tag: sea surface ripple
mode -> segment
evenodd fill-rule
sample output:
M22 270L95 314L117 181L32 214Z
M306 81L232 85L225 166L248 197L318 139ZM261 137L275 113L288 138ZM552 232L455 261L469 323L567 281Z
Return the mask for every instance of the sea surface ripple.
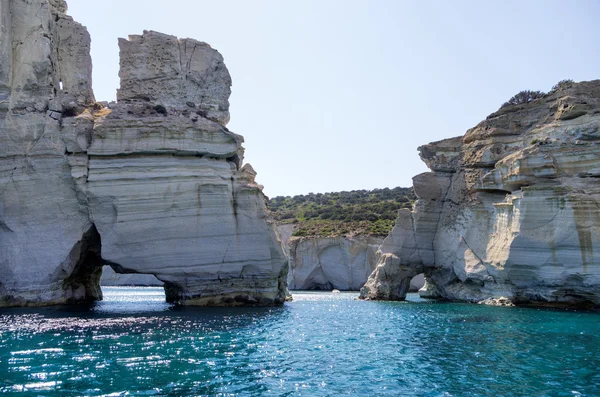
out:
M600 317L599 313L517 308L506 308L454 303L430 303L411 293L407 302L358 302L354 293L294 293L294 301L279 308L177 308L164 303L164 294L161 288L104 288L105 300L90 306L66 306L30 309L1 309L0 314L0 394L29 396L442 396L600 396Z

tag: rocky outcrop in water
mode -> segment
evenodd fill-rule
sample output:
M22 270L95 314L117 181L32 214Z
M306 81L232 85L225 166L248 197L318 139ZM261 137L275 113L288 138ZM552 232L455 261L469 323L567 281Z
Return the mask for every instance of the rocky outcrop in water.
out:
M183 304L212 305L281 305L286 295L287 262L267 213L261 186L253 181L256 174L250 165L243 165L243 138L227 130L231 79L220 54L205 43L152 32L120 40L121 60L119 99L107 108L95 103L91 87L90 38L85 28L66 15L66 5L62 0L0 1L0 306L27 305L88 301L102 298L98 282L102 265L110 264L117 272L153 274L164 283L168 301Z
M377 263L376 252L384 238L377 236L348 236L328 237L322 236L300 237L292 237L295 224L281 224L276 227L286 253L289 257L290 267L287 280L289 289L296 290L330 290L358 291L365 283L368 277L374 269ZM146 274L122 274L114 272L110 266L105 266L100 280L101 286L160 286L164 285L156 277ZM415 279L411 286L411 291L416 291L423 286L424 282L422 275Z
M292 237L288 242L289 250L290 270L288 276L288 287L293 290L330 290L335 289L347 291L358 291L364 284L376 265L376 252L383 239L382 237L358 235L360 236L318 237Z
M377 252L384 238L376 235L355 235L351 234L332 237L319 235L300 237L292 235L297 229L297 224L281 224L276 227L289 258L290 268L288 275L288 288L292 290L323 290L330 291L334 289L346 291L358 291L365 283L377 264L378 260ZM409 291L418 291L424 284L423 274L411 280Z
M564 84L544 97L525 104L504 107L470 130L463 136L432 143L419 148L420 156L432 171L413 178L415 192L419 199L412 211L400 210L396 225L381 247L379 264L360 293L364 299L403 299L411 276L425 272L426 284L421 291L421 296L469 301L551 304L600 304L600 104L600 80L573 84Z

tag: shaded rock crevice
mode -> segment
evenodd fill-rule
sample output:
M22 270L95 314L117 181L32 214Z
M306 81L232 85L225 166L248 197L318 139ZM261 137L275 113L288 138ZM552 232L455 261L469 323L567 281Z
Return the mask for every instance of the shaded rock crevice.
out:
M102 274L102 267L106 264L101 255L101 238L94 224L84 233L81 240L76 245L73 249L72 253L79 253L79 257L71 269L67 269L63 266L61 270L70 275L63 281L63 288L66 292L67 298L67 303L75 303L90 302L102 299L102 291L100 287L100 278ZM71 267L71 265L66 266Z

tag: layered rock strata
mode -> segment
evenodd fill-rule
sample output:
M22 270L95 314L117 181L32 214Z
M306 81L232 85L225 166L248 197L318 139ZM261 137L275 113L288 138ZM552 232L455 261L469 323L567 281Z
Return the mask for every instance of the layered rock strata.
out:
M323 236L299 237L292 237L294 230L294 224L282 224L277 226L277 230L290 263L290 269L288 273L288 288L294 290L330 290L358 291L365 283L368 277L374 269L377 263L376 253L384 237L359 235L355 236L327 237ZM148 274L127 274L117 273L109 266L104 266L100 282L102 286L163 286L162 282ZM423 275L419 275L411 283L410 291L416 291L424 285Z
M115 286L160 287L164 286L164 283L159 280L154 276L150 274L129 273L129 274L116 273L110 266L104 266L102 270L102 274L100 281L101 286Z
M205 43L152 32L119 40L121 55L121 84L117 102L105 107L95 103L91 87L90 39L85 28L66 15L66 4L62 0L0 1L0 284L0 305L54 304L102 299L98 282L102 266L108 264L117 272L152 274L164 283L168 301L183 304L212 305L280 305L286 297L287 261L273 226L267 217L262 187L253 181L256 174L250 165L243 165L243 138L227 130L231 79L220 54Z
M346 291L357 291L362 287L377 264L376 255L377 250L384 238L379 237L358 235L360 236L320 237L293 237L288 240L290 268L288 276L288 287L293 290L329 290L336 289Z
M413 211L401 210L393 230L381 246L379 263L360 293L364 299L404 299L410 277L425 272L426 285L421 291L421 296L476 302L499 302L568 305L600 304L600 104L600 80L573 84L567 84L537 100L521 105L504 107L470 130L463 136L432 143L419 148L420 155L432 172L417 175L413 180L418 200Z

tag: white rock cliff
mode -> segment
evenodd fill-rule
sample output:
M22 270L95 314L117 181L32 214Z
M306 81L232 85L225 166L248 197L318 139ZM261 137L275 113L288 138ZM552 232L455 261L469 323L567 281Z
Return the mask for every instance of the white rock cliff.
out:
M168 301L183 304L210 305L271 305L283 303L286 296L287 261L266 210L261 186L253 181L256 174L250 165L243 165L243 138L227 130L231 79L220 54L205 43L154 32L119 40L121 65L118 101L107 108L95 103L91 87L90 38L85 28L66 15L66 4L60 0L0 1L0 306L50 304L102 299L98 282L102 265L110 264L117 272L152 274L164 282Z
M357 291L362 287L377 264L376 253L379 246L384 239L380 237L358 235L360 236L320 237L293 237L288 241L290 264L290 270L288 276L288 287L293 290L329 290L336 289L346 291Z
M379 263L360 293L363 299L404 299L409 279L419 273L425 272L426 284L421 291L422 296L487 303L501 302L544 305L600 305L600 80L564 85L541 98L525 104L504 107L470 130L464 136L432 143L419 148L421 157L432 171L416 176L413 180L418 201L413 211L401 210L394 229L382 244Z

